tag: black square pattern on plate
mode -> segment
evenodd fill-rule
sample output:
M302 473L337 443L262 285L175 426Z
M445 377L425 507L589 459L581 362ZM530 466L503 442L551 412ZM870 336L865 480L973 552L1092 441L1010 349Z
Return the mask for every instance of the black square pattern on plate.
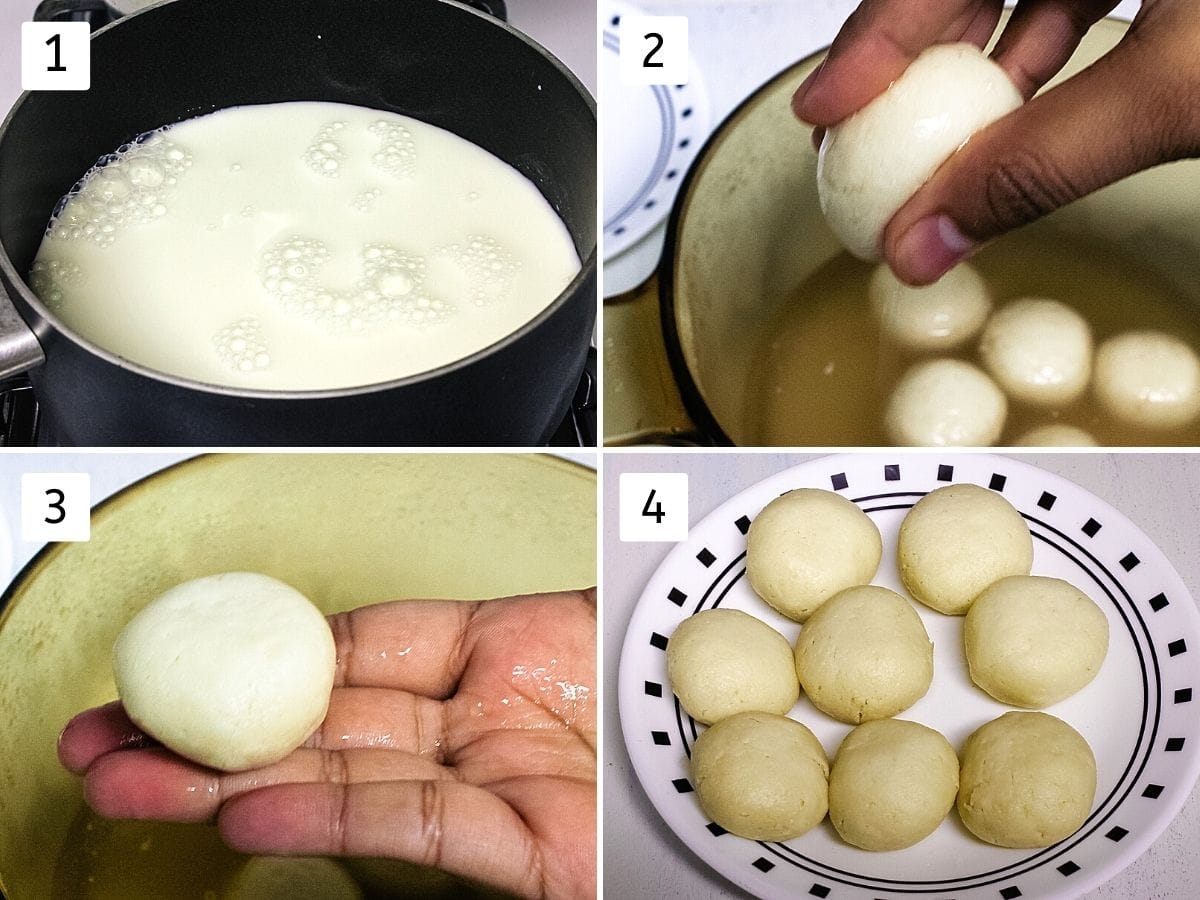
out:
M743 515L735 521L735 525L741 534L747 534L752 522L747 516Z
M831 482L834 490L843 490L848 487L848 481L845 473L838 473L831 476Z
M954 469L953 465L943 464L939 464L938 469L937 480L940 482L950 482L953 478Z
M673 587L668 594L668 599L677 606L682 606L688 596L677 588Z
M1041 508L1047 510L1052 509L1057 498L1048 492L1043 492L1040 497L1037 504Z
M1015 885L1001 889L1000 896L1006 900L1013 900L1022 896L1022 891Z
M1124 570L1128 572L1135 568L1140 562L1139 558L1132 552L1130 552L1120 560L1120 564Z
M1170 604L1164 593L1159 593L1150 599L1149 604L1151 608L1156 613Z
M1162 793L1164 789L1164 786L1156 784L1148 784L1142 793L1142 797L1150 799L1157 799Z
M768 872L774 868L776 864L762 857L758 857L752 864L755 868L764 873Z
M644 690L646 695L656 697L662 697L662 685L646 680Z
M1102 526L1100 523L1093 518L1089 518L1082 528L1083 533L1089 537L1093 537L1101 530Z
M1121 841L1124 837L1128 835L1128 830L1120 826L1115 826L1106 833L1105 837L1115 842Z
M1069 860L1056 867L1057 869L1063 876L1068 877L1076 872L1080 871L1080 866L1072 861Z
M1182 750L1185 744L1185 738L1175 737L1167 739L1165 746L1165 750L1169 752L1177 752Z
M693 791L693 788L688 779L684 778L672 780L672 783L678 793L688 793Z
M900 466L897 464L888 464L884 466L884 477L886 481L897 481L901 479Z
M669 733L660 731L652 731L652 738L655 745L664 746L668 746L671 742Z
M821 898L825 898L829 896L830 892L830 888L824 885L815 882L809 889L809 895Z
M1191 702L1192 698L1192 688L1186 688L1184 689L1179 689L1174 692L1174 703L1177 704Z
M661 650L665 650L669 640L664 636L654 631L651 636L649 642L654 648Z
M1002 492L1005 487L1007 479L1005 475L994 473L991 477L989 483L989 489Z
M1187 651L1186 643L1184 639L1179 639L1168 643L1168 649L1169 655L1172 657L1180 655Z
M706 568L711 566L715 562L716 558L707 548L702 548L696 556L697 560Z
M718 837L722 836L728 833L726 829L714 822L710 822L706 827L713 836Z

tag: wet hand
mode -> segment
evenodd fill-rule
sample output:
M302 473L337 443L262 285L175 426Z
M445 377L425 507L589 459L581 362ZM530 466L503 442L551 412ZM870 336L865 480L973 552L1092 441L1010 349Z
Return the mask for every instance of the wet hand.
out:
M593 897L595 893L595 593L586 591L477 602L411 601L373 605L329 618L338 648L337 674L327 717L305 745L277 764L241 773L222 773L196 765L155 744L129 720L118 702L83 712L68 723L59 741L59 756L66 769L84 776L86 802L104 817L187 822L217 821L223 839L237 851L254 854L389 857L431 866L527 897Z

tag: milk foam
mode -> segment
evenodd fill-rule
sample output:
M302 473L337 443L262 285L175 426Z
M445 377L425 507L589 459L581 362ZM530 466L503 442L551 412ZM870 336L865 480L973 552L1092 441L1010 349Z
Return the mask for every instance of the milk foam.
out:
M567 229L534 186L506 163L451 133L407 117L339 104L296 102L226 109L150 133L101 159L60 205L43 241L29 278L34 291L69 327L109 351L161 371L209 383L281 390L332 388L375 383L422 372L470 355L519 328L557 297L580 268Z

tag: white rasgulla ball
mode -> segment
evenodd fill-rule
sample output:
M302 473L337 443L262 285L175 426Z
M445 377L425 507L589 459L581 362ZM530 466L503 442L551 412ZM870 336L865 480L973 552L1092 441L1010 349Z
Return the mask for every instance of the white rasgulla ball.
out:
M918 363L908 370L896 385L885 410L885 429L890 440L897 446L987 446L995 444L1002 432L1007 412L1007 402L1003 393L985 373L972 364L954 359L938 359Z
M1089 432L1076 426L1059 423L1055 423L1036 427L1026 432L1014 441L1014 446L1050 446L1073 447L1090 447L1098 445L1096 440Z
M897 211L972 134L1019 107L1023 99L1003 69L970 43L936 45L924 51L886 91L851 116L826 131L818 156L817 183L821 207L832 230L852 254L867 261L881 258L883 229Z
M912 287L901 282L885 263L878 266L872 276L868 289L871 307L884 339L910 352L947 352L958 348L976 335L987 320L992 304L988 289L982 278L970 264L962 263L948 271L940 280L926 287Z
M256 573L232 572L195 579L177 585L146 605L122 630L114 646L114 672L119 696L131 720L176 753L206 766L227 771L241 771L279 761L302 743L325 718L335 675L336 648L329 626L321 612L300 592L278 580Z
M1012 399L1039 406L1049 407L1069 404L1085 392L1091 374L1093 345L1090 326L1082 316L1066 304L1050 299L1024 298L1006 304L991 317L982 333L979 349L984 367Z
M1170 428L1188 424L1200 414L1200 360L1191 346L1179 339L1163 333L1148 330L1127 332L1106 340L1098 349L1095 362L1094 392L1101 405L1112 415L1126 424L1154 428Z

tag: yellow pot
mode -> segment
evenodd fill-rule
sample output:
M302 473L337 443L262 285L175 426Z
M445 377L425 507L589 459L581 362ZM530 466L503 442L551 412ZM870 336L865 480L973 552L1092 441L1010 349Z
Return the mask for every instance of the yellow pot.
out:
M545 456L488 454L251 454L205 456L168 468L122 491L93 510L90 542L49 545L18 575L5 594L0 626L0 886L12 900L61 896L82 897L221 896L229 877L246 861L221 848L209 826L108 825L83 814L81 781L62 770L56 759L56 737L72 714L116 697L111 671L111 646L122 626L145 604L174 583L219 571L256 570L291 583L328 613L396 598L476 599L589 586L595 583L595 474L584 467Z

